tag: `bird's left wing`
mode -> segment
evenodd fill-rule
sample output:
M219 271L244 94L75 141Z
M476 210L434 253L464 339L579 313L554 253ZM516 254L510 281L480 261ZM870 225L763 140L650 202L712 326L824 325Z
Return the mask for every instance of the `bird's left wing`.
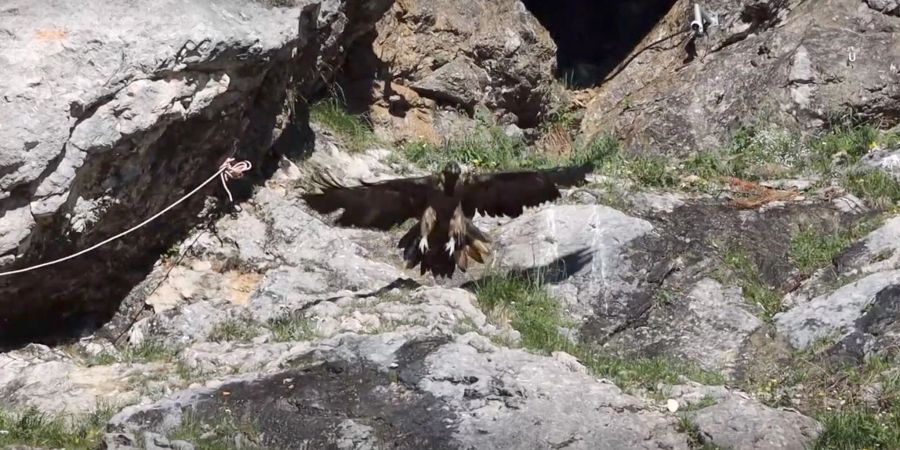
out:
M387 230L411 218L420 218L427 205L427 199L429 195L439 189L437 176L429 176L393 179L371 183L364 182L359 186L346 187L333 180L320 175L316 181L322 189L322 193L307 193L302 196L308 205L317 211L326 214L343 208L343 213L336 219L336 224L343 226L354 226Z
M584 181L586 175L594 169L592 164L572 166L542 170L505 172L474 175L463 184L463 209L466 216L471 217L477 212L491 216L505 215L512 217L518 217L525 207L535 206L545 202L554 200L560 197L559 187L576 185Z

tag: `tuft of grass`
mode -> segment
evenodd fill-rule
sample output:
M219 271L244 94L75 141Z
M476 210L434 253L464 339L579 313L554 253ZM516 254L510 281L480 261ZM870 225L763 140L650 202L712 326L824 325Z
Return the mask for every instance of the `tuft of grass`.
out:
M215 342L237 341L242 342L249 341L259 335L259 330L251 321L236 319L229 319L215 325L209 334L208 339Z
M762 309L764 320L770 321L782 308L782 296L777 292L769 287L762 279L758 268L746 251L738 247L730 247L725 250L723 257L726 266L730 268L738 278L738 284L741 288L744 298L757 305Z
M848 233L822 233L810 227L804 229L792 236L789 253L789 258L801 272L808 274L817 269L831 264L833 258L850 245L852 241Z
M124 362L143 362L172 361L179 352L180 349L158 341L151 340L147 340L136 346L129 346L124 349L121 354L121 360Z
M870 124L857 124L843 123L832 127L824 133L813 138L809 145L814 153L829 159L840 152L846 154L853 162L857 161L869 151L873 144L877 142L879 135L879 131Z
M558 303L546 289L540 277L529 277L513 274L502 274L485 278L475 284L475 292L479 305L489 317L496 321L498 317L508 319L509 323L521 334L522 344L525 348L542 353L562 351L572 354L596 375L612 379L622 388L635 387L654 389L660 383L673 384L679 382L682 376L706 384L724 384L724 379L721 375L701 370L689 364L666 358L629 358L602 354L583 344L574 343L562 333L561 328L570 325L563 319Z
M697 424L692 421L687 415L680 415L676 427L676 431L687 435L690 448L704 450L717 450L721 448L705 439Z
M563 349L568 341L560 332L560 328L566 325L561 316L558 302L545 290L537 278L512 275L504 275L492 277L478 282L476 288L476 295L480 306L488 312L500 310L511 311L510 325L521 333L522 343L526 348L548 352Z
M377 139L370 125L363 116L355 115L348 112L344 104L336 98L329 98L310 105L310 119L315 122L326 127L339 136L349 150L357 152L365 150L376 143Z
M236 448L257 449L261 435L257 425L251 422L241 421L229 414L217 419L213 422L204 420L190 411L183 415L181 424L168 438L189 442L204 450L230 450ZM236 445L236 436L241 436L240 441L242 445Z
M718 167L723 175L729 175L748 180L757 180L777 176L781 176L801 167L804 163L802 147L802 139L799 134L787 131L774 125L757 125L739 129L733 137L731 145L727 148L723 157L723 162Z
M269 324L269 329L273 332L275 341L279 342L302 341L310 340L316 336L315 326L311 320L299 313L294 314L288 314L280 318L272 320Z
M883 213L876 216L865 219L844 230L828 233L820 232L811 227L804 228L792 236L789 254L789 258L803 274L809 274L819 268L824 267L832 263L833 259L848 248L855 242L874 230L883 223L885 217L892 213Z
M900 448L900 404L897 404L887 412L876 412L866 408L854 407L824 414L820 418L824 428L813 448L819 450L870 449L895 449Z
M525 167L534 168L546 164L547 160L543 155L530 151L523 140L507 136L500 127L490 126L481 128L471 135L464 138L445 141L441 146L422 142L414 142L404 145L401 150L405 157L413 163L430 170L437 170L443 167L448 162L453 161L487 170L506 170Z
M106 424L115 412L113 408L106 406L100 406L90 413L73 417L52 417L42 413L35 408L30 408L20 413L9 413L0 411L0 447L15 446L25 446L72 449L98 449L105 433Z
M878 207L886 207L897 203L900 199L900 183L890 175L880 170L872 169L861 171L852 171L846 174L844 178L844 185L855 195L866 200L871 204Z

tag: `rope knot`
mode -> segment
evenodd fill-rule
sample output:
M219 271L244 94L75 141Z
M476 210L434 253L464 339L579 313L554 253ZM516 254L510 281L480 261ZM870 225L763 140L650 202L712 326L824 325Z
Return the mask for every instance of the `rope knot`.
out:
M235 158L229 156L222 164L219 169L220 177L222 184L228 195L230 201L233 202L233 197L227 185L227 181L231 179L238 179L242 177L244 173L248 171L252 168L252 164L246 160L234 163Z

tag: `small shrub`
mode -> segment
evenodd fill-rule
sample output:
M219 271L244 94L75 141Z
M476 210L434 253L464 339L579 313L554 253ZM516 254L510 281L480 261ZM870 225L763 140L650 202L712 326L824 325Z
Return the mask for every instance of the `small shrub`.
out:
M878 137L878 130L872 126L867 124L854 125L848 124L842 124L832 128L824 133L817 136L812 139L809 145L814 152L825 157L829 158L839 153L846 153L851 159L851 161L856 161L866 154Z
M205 450L230 450L235 448L245 448L250 450L259 448L260 432L257 424L247 420L240 420L229 414L215 419L205 420L194 413L188 412L182 416L181 426L174 430L171 436L172 439L190 442ZM236 436L242 436L240 447L235 446Z

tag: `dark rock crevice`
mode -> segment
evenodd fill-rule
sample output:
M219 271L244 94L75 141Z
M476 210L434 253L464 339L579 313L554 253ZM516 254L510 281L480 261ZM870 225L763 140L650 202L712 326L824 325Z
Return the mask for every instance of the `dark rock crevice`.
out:
M524 4L550 33L557 46L557 76L576 86L590 86L602 80L626 57L669 10L675 4L675 0L645 0L630 2L599 2L587 0L567 0L556 2L536 0L523 0Z

